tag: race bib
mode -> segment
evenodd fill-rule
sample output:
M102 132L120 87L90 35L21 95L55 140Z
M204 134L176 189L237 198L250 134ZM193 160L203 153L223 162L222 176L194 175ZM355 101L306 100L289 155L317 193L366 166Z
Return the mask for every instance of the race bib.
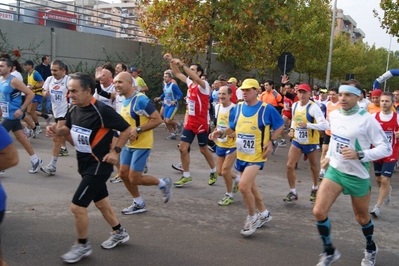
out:
M298 142L303 143L303 142L307 143L308 141L308 129L304 128L296 128L295 133L295 137Z
M52 103L57 104L58 104L58 105L62 103L63 97L63 93L62 91L58 91L52 90L51 92L53 97L52 98Z
M342 156L342 149L345 147L349 147L350 141L349 139L338 136L333 134L332 137L333 140L335 144L335 156L338 160L345 161L343 157Z
M83 153L91 153L92 151L90 144L90 136L92 132L92 130L81 127L74 125L73 124L70 132L73 140L75 149L80 152Z
M188 100L188 114L191 116L195 116L195 101L191 100Z
M0 107L2 112L2 116L5 118L9 118L9 103L7 102L0 102Z
M284 102L284 110L289 111L291 110L291 107L289 103L288 102Z
M164 99L164 104L168 106L171 106L171 100L169 99Z
M389 143L392 144L393 140L393 133L391 132L385 132L387 138Z
M237 137L236 141L237 149L240 152L247 154L255 154L255 135L251 134L238 134Z

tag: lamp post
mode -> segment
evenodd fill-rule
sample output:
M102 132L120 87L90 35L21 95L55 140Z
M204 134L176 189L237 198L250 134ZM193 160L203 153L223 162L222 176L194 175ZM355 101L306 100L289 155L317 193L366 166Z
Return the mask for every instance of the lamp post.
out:
M326 82L326 86L328 90L329 88L330 80L331 68L332 54L333 48L334 34L335 24L336 14L337 4L337 0L334 0L333 12L332 21L331 31L330 40L329 54L327 67Z
M391 49L392 35L390 35L390 42L388 52L387 61L386 68L386 72L388 71L390 58ZM386 91L386 80L384 83L384 91Z

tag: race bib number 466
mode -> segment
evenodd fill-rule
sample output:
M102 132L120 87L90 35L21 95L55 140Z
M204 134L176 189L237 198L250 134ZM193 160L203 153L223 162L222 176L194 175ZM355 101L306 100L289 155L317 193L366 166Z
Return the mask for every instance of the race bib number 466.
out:
M90 136L92 132L92 130L81 127L80 126L72 125L72 127L70 131L74 144L76 150L83 153L91 153L92 151L90 144Z

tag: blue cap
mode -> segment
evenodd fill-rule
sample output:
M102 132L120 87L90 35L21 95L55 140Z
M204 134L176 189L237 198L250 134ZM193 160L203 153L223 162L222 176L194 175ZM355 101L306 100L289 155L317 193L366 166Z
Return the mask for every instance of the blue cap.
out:
M136 67L132 66L129 68L129 72L138 72L138 69Z

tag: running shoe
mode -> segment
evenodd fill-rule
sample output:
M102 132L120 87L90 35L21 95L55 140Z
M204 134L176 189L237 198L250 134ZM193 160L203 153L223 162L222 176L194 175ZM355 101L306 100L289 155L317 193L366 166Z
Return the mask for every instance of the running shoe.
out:
M62 260L67 263L75 263L79 261L84 257L89 256L92 252L92 248L90 242L85 243L87 244L81 244L75 243L68 252L61 256L61 260Z
M239 190L239 182L238 182L235 180L233 180L233 193L237 193Z
M310 200L311 202L315 202L317 194L317 189L312 189L311 192L310 196Z
M147 162L145 166L144 167L143 172L144 174L148 173L150 167L150 163Z
M386 205L389 205L390 201L391 203L391 198L392 186L390 186L390 188L389 193L384 201L385 206Z
M331 255L327 255L326 251L325 253L324 251L321 255L320 253L320 258L319 263L315 266L329 266L334 262L338 260L340 258L341 254L337 249L335 249L333 254Z
M380 213L380 206L375 205L375 206L371 212L370 213L373 217L378 218L378 217Z
M274 145L271 153L272 155L276 153L274 152L276 152L278 147L280 146L278 145L275 146Z
M378 247L376 245L376 249L375 251L371 250L367 250L367 249L364 251L365 255L361 262L361 266L374 266L376 263L376 255L378 251Z
M182 133L183 127L183 123L179 122L178 123L178 124L176 128L175 133L176 135L180 135Z
M110 178L110 182L114 184L114 183L118 183L123 181L122 180L120 176L119 177L119 173L117 174L116 175L116 176L111 179Z
M32 174L37 173L37 170L38 172L40 166L43 164L43 160L39 158L36 163L31 162L32 166L32 169L29 170L29 173Z
M217 172L213 172L215 173L210 173L210 175L208 183L210 185L214 185L216 183L218 175L217 176Z
M0 175L4 175L5 173L4 169L3 171L2 169L0 172Z
M32 130L33 132L32 138L33 137L34 138L38 138L36 137L40 134L36 131L36 128Z
M273 218L271 215L270 211L267 217L265 217L260 213L258 214L258 218L260 221L259 226L258 224L258 228L260 228L266 223L270 222Z
M111 234L110 238L105 241L101 244L101 247L105 249L110 249L114 248L118 244L127 242L130 238L128 234L124 228L122 228L118 230L118 232L113 231Z
M59 155L60 157L65 156L69 156L68 150L65 148L66 149L61 148Z
M171 134L167 137L164 138L167 140L176 140L176 135L173 133Z
M179 163L173 164L171 166L172 168L178 171L183 172L184 171L182 167L182 163L180 161Z
M23 131L25 135L28 140L31 140L34 134L32 129L30 129L26 127L23 129Z
M174 182L174 185L177 187L182 187L186 185L191 183L192 181L192 177L185 178L187 177L182 176L180 180L176 182Z
M243 229L241 229L241 234L245 236L249 236L253 234L259 226L260 222L260 221L258 218L258 216L256 219L249 217L247 217L247 218L244 225Z
M45 173L51 176L55 175L56 171L56 167L51 164L47 165L49 166L44 167L40 167L40 170Z
M138 204L134 202L134 204L122 210L122 214L126 215L130 215L135 214L146 212L146 206L144 201L142 204Z
M234 203L233 197L232 199L229 195L225 194L225 195L222 199L218 201L218 205L223 206L227 206L233 203Z
M48 127L50 123L52 118L53 118L53 115L49 114L47 116L49 117L44 120L46 120L46 124Z
M285 139L282 139L278 144L278 146L283 147L285 147L287 144Z
M324 178L325 172L324 171L320 171L319 174L319 180L322 180Z
M291 190L287 195L283 200L284 200L284 202L290 203L295 200L295 201L299 199L298 198L297 194L294 194Z
M163 178L164 182L166 183L164 187L161 188L161 190L163 194L163 199L164 203L167 203L169 200L172 193L171 192L171 188L172 182L171 178L167 177L168 178Z
M37 125L36 128L37 135L39 135L39 133L42 133L42 129L41 129L40 125Z
M207 145L208 150L212 152L213 153L215 153L215 146L217 145L211 146L212 145Z

